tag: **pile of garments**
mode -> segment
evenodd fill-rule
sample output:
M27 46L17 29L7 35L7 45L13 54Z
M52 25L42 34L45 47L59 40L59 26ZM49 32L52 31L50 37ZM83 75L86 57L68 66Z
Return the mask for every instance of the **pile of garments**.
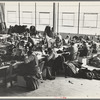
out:
M99 68L100 68L100 54L98 54L98 55L89 59L89 65Z
M81 78L88 79L95 79L100 80L100 70L95 70L97 69L90 70L87 68L84 67L84 65L83 67L81 63L73 61L74 62L69 62L65 63L67 62L64 63L65 73L65 77L70 77L68 76L73 77Z
M16 26L10 26L9 30L8 31L9 35L11 33L22 33L26 31L26 27L28 26L22 25L23 26L19 25L14 25Z

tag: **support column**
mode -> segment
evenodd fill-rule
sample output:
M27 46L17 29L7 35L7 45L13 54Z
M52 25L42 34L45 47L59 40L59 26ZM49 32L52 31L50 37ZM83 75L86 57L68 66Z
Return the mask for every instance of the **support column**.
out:
M80 22L80 4L79 2L78 13L78 27L77 34L79 34Z
M57 9L57 34L59 31L59 4L58 2Z
M56 34L57 33L59 29L58 30L59 26L58 28L59 24L59 3L53 3L53 33Z
M18 15L19 22L19 26L20 24L20 3L18 3L18 9L19 17Z
M3 3L1 3L1 9L3 18L3 22L5 22L5 4Z
M56 33L56 7L54 6L56 6L54 2L53 5L53 32Z
M36 17L36 2L35 4L35 28L36 26L37 21L36 20L37 20Z

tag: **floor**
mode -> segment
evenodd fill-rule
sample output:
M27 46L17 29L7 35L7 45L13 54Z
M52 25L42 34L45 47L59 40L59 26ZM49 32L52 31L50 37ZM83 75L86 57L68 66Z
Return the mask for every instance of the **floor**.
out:
M26 88L18 87L19 86L14 86L11 88L4 89L3 87L0 87L0 96L3 97L46 97L61 98L99 98L100 96L100 81L98 80L93 80L72 78L68 77L70 78L64 78L63 76L59 76L61 77L58 77L54 80L47 80L40 84L39 89L38 89L34 91L27 91Z
M40 85L38 89L34 91L28 91L26 88L20 87L16 85L11 88L10 86L9 88L9 82L8 84L8 88L2 88L4 87L0 86L0 97L26 97L24 98L29 97L47 97L60 98L64 98L62 99L67 98L100 98L100 80L91 80L79 78L70 78L72 77L65 78L63 74L62 76L57 76L55 80L47 80L42 82L44 83L40 83ZM90 66L86 65L88 66L84 66L90 69L91 70L95 69L93 68L95 67ZM96 69L98 69L98 68L94 68Z

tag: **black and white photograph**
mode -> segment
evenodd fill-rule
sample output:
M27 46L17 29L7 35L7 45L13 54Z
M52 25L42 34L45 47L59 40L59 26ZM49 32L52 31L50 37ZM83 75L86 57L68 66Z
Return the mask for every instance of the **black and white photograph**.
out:
M29 97L34 98L53 98L57 99L78 98L100 98L100 1L4 1L0 1L0 97L15 97L19 98L21 97L25 98Z

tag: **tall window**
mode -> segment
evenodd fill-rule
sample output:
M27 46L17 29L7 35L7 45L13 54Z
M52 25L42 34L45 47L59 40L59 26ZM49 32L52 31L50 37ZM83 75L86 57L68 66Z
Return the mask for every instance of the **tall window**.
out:
M39 12L39 24L42 25L50 25L50 12Z
M8 23L16 23L17 18L17 14L16 11L7 11L7 19Z
M25 24L32 24L32 12L30 11L23 11L22 14L22 23Z
M75 14L71 12L62 12L62 26L69 27L74 27L74 24Z
M98 13L84 13L83 16L83 27L90 28L97 28L98 15Z

